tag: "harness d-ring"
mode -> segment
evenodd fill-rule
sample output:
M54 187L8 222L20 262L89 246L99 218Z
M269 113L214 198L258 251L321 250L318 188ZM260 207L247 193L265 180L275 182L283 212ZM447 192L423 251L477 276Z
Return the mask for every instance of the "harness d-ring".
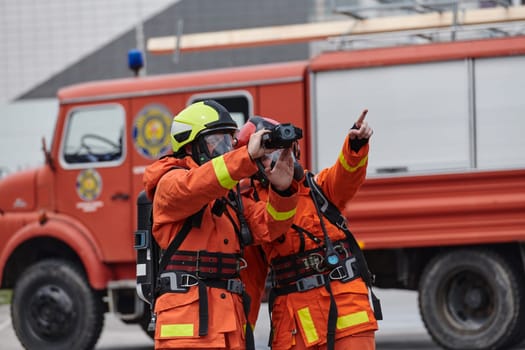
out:
M237 271L239 271L248 267L248 263L247 262L244 258L240 257L239 257L237 261ZM241 264L242 262L242 266Z

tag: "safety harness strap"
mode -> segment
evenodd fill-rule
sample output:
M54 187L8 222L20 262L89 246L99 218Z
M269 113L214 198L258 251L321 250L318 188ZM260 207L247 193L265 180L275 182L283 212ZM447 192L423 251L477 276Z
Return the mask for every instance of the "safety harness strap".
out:
M193 285L191 281L194 276L178 271L165 271L173 256L177 257L176 252L186 238L193 227L200 227L205 209L207 205L205 205L196 213L187 218L180 230L164 252L160 260L158 268L159 274L158 282L155 288L157 293L161 294L167 292L187 292L188 288ZM207 291L206 286L218 288L222 288L234 293L241 294L245 313L247 321L250 307L250 299L248 295L245 291L241 281L234 279L220 280L195 278L199 289L199 336L206 336L208 333L208 322L209 316ZM246 326L246 350L255 350L255 345L253 333L251 326ZM241 241L241 248L244 242L242 240L243 236L238 233L239 229L235 227L234 221L230 218L238 234ZM157 316L154 313L149 327L153 326ZM167 283L162 272L167 273L170 278ZM236 271L231 277L238 277L238 265ZM235 211L238 213L243 210L242 205ZM212 256L213 254L205 252L204 255ZM173 279L175 279L175 291L173 288ZM171 171L182 167L172 167ZM153 214L152 212L150 218L153 224ZM182 278L185 283L177 282ZM228 278L225 276L217 276L221 278ZM226 254L223 255L227 258L231 258ZM208 262L212 262L213 258L211 257ZM169 282L169 288L165 285ZM153 299L151 305L155 305Z
M250 307L250 299L248 295L245 291L240 280L230 279L225 280L217 279L202 279L198 278L197 283L199 290L199 336L206 336L209 330L208 323L209 319L208 304L208 298L206 286L225 289L231 292L236 293L241 295L247 321ZM164 253L159 264L159 271L170 272L174 271L165 270L174 258L177 263L177 258L186 257L191 257L193 252L177 251L193 227L200 227L202 218L206 205L199 212L187 218L182 227L170 244ZM225 254L204 252L195 252L195 256L200 258L201 254L204 258L208 258L208 263L212 263L214 259L229 259L233 258L238 260L238 254ZM246 328L246 350L255 350L253 331L249 325ZM212 272L207 276L196 276L203 277L225 278L238 276L238 266L237 264L234 273L226 275ZM178 292L168 288L160 288L159 293L168 292ZM196 266L196 272L198 273L200 267ZM196 259L197 262L201 259ZM180 273L180 270L175 272ZM163 284L159 283L160 287Z
M187 236L190 231L193 227L199 227L202 221L202 217L206 206L205 206L198 211L198 212L187 218L182 227L180 231L176 234L174 238L170 243L168 247L163 254L159 264L159 271L163 271L168 264L171 257L180 246Z
M180 246L187 236L190 231L193 227L200 227L205 207L186 219L181 229L170 243L168 247L163 254L160 261L158 271L161 272L165 271L170 259L173 254ZM203 293L199 287L199 297L203 294L206 299L203 303L205 303L205 309L201 302L199 302L199 335L203 336L208 334L208 328L207 293ZM159 287L159 292L161 292L162 285L159 281L158 285Z
M189 251L177 250L171 257L166 268L168 270L185 271L193 274L199 278L228 279L238 277L240 269L245 267L245 261L241 258L240 254L202 251Z
M298 253L276 258L271 261L272 275L276 286L281 287L288 285L290 283L296 282L306 277L321 273L327 274L334 270L327 267L324 256L325 246L319 246L319 247ZM349 244L346 240L334 241L335 249L342 261L352 256ZM334 279L343 279L342 278L332 278Z
M321 201L321 205L319 207L322 214L333 224L341 229L345 234L350 246L350 250L355 254L360 272L361 276L369 288L370 289L374 311L375 318L378 320L383 320L382 312L379 299L377 298L372 289L372 276L363 253L353 235L346 225L346 220L334 204L329 201L320 188L313 179L313 174L309 172L305 176L309 176L312 181L308 181L308 183L311 187L311 195L314 201Z
M345 246L353 254L343 259L343 264L338 263L331 272L321 271L317 275L313 272L306 275L297 276L294 284L271 288L268 301L270 318L276 296L297 292L301 292L320 287L324 285L330 297L327 331L327 350L335 350L335 337L338 314L336 302L330 286L330 280L335 279L346 282L355 278L360 275L370 290L375 318L382 321L382 313L379 299L374 294L372 288L372 277L363 254L356 240L346 225L346 220L335 205L330 202L316 183L312 172L306 172L306 185L310 187L310 195L316 207L325 238L325 245L322 250L330 251L335 256L339 255L327 234L322 218L323 215L334 225L343 231L346 237ZM298 266L297 260L291 260L288 256L274 262L281 264L281 273L288 269ZM268 347L272 345L273 338L273 326L270 332ZM334 272L339 274L342 269L344 274L334 279ZM313 251L307 251L308 255L317 254L318 248ZM294 227L300 234L305 232ZM299 259L303 258L304 254L299 254ZM284 282L288 280L280 280Z
M330 280L326 279L325 283L325 287L330 297L330 301L328 318L327 339L327 349L335 349L335 340L336 326L338 315L337 307L330 285Z
M209 319L208 310L208 299L206 285L202 283L198 283L199 305L199 336L206 336L208 333L208 317Z

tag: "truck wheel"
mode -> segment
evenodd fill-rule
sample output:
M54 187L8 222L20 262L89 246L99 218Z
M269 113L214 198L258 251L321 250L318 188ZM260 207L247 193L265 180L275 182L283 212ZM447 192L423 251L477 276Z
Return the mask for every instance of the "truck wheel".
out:
M444 348L461 350L474 349L501 349L520 341L525 313L525 296L522 275L514 270L508 262L498 254L484 250L469 250L463 249L449 252L436 256L426 267L421 276L419 288L419 308L424 324L434 341Z
M30 267L22 273L14 288L11 307L12 323L18 338L26 349L52 350L93 349L102 331L104 320L104 314L102 301L89 286L83 273L69 262L61 260L44 260Z

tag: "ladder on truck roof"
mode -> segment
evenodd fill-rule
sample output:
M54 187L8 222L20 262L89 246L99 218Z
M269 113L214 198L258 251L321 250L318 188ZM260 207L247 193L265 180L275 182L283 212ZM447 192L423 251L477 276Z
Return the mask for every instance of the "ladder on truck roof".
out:
M355 5L339 5L337 0L331 0L332 4L332 12L347 15L356 19L361 20L375 16L380 16L392 12L397 12L397 14L438 12L442 13L448 10L454 11L463 8L467 9L495 7L501 6L507 8L512 6L512 1L508 0L376 0L377 5L369 5L365 6ZM370 12L376 13L370 16Z
M337 0L332 0L334 13L347 15L359 21L364 21L368 19L382 17L381 21L392 26L392 30L387 28L369 33L349 33L338 37L328 38L330 42L337 44L339 48L353 48L360 42L366 46L385 46L389 44L407 44L487 38L499 36L513 36L525 34L525 6L512 6L512 0L402 0L376 0L380 3L375 6L340 6L336 4ZM404 13L416 14L414 16L397 17ZM407 20L404 25L399 22ZM396 30L396 21L398 25Z
M397 44L404 38L416 39L428 41L463 40L473 38L501 36L525 35L525 6L512 6L509 0L455 0L433 1L411 0L400 1L377 0L381 2L376 6L337 6L334 1L332 5L332 13L348 15L349 19L255 28L187 34L182 34L182 26L180 22L177 35L150 38L147 42L147 50L154 54L162 54L247 47L317 41L323 40L336 45L340 48L349 48L355 43L380 39L395 40ZM484 7L491 3L492 7Z

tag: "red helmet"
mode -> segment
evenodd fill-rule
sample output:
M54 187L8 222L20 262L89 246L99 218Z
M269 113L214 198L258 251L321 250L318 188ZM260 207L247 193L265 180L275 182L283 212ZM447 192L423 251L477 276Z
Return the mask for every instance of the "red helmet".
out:
M248 144L251 135L256 132L262 129L266 129L279 124L280 123L270 118L258 116L255 116L248 119L244 126L242 127L237 135L237 139L238 141L236 147L240 147Z
M248 144L251 135L259 130L272 128L274 126L280 124L278 121L267 117L255 116L248 119L244 126L243 125L237 135L237 142L235 147L238 148ZM294 178L299 181L304 175L304 170L298 161L299 160L300 152L298 144L295 144L293 149L294 163ZM260 172L256 176L263 184L267 183L265 175ZM274 163L277 160L280 150L276 150L271 156Z

